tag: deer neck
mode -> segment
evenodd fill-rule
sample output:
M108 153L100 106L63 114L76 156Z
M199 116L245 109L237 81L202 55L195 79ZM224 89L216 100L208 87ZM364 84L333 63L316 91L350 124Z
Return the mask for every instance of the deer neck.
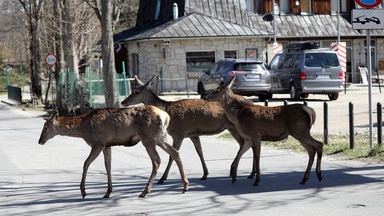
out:
M231 120L237 119L236 118L236 117L242 109L243 105L241 102L237 101L237 98L236 100L235 95L228 95L225 100L221 101L221 104L227 117Z
M57 133L60 135L64 136L77 137L81 137L81 126L82 118L78 117L59 117L57 120Z
M154 93L152 91L151 94L148 94L144 103L146 105L152 105L157 107L163 110L165 110L169 103L169 102L163 100Z

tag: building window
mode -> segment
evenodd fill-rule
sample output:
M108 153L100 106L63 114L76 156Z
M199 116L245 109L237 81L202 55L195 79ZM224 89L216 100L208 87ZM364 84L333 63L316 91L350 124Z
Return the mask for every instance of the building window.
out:
M246 58L249 59L257 59L258 57L258 49L256 48L246 48L245 52L246 54Z
M187 52L186 55L186 62L187 72L190 73L201 73L203 69L206 69L210 67L215 61L215 52L213 51L202 52L204 51L200 52Z
M311 0L301 0L300 3L301 14L303 15L307 15L312 13L311 6Z
M346 0L339 0L340 3L340 13L349 13L351 10L351 6L350 1ZM331 0L331 14L336 15L337 13L337 2L338 0Z
M227 58L232 58L236 59L237 57L237 51L236 50L232 50L230 51L224 51L224 57Z
M263 0L246 0L247 10L250 13L258 13L258 14L262 13L261 6L262 3L260 2Z

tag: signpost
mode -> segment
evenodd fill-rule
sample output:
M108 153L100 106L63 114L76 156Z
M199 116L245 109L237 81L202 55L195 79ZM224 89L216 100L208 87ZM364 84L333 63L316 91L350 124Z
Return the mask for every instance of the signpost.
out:
M52 110L54 110L54 90L53 83L52 72L52 68L57 62L57 57L53 54L48 54L45 58L45 60L46 64L50 66L50 79L52 90L51 89L52 95Z
M370 143L371 149L373 146L373 136L372 107L372 79L371 44L371 38L370 34L372 29L384 29L384 9L352 9L352 28L358 30L367 30L367 62L369 78L368 81L369 106L369 123ZM383 0L355 0L357 4L365 8L371 8L375 7L380 4Z

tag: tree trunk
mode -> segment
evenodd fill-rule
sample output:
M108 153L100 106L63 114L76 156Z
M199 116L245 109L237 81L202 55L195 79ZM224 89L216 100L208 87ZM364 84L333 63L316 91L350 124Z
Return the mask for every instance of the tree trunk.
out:
M105 99L106 107L118 107L117 92L116 81L115 68L114 45L113 41L112 20L112 1L101 1L102 15L101 19L102 33L102 50L103 68L104 90Z
M34 17L33 13L31 16L30 23L31 44L30 46L32 59L31 60L31 82L32 92L34 96L38 99L38 101L42 103L42 88L41 83L40 62L40 46L38 30L38 25L39 19L38 17Z
M56 105L60 111L61 110L63 109L62 99L61 95L63 95L63 91L62 93L60 89L60 73L61 71L65 71L64 69L66 66L64 59L63 38L63 27L62 8L63 8L62 4L60 0L54 0L54 14L56 27L57 27L55 35L55 52L57 56L58 61L55 67L55 71L56 93Z

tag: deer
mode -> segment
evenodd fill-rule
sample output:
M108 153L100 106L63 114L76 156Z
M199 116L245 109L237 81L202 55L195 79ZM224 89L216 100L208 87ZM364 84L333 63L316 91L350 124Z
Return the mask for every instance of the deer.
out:
M122 108L114 108L96 109L86 114L75 117L59 117L58 111L54 112L50 118L45 119L45 123L38 143L42 145L57 135L81 138L91 147L91 151L83 166L83 170L80 188L83 199L86 197L85 187L86 175L90 165L103 151L108 183L108 189L103 198L108 198L112 191L111 168L111 146L124 146L129 147L134 146L141 140L152 162L152 171L148 182L145 188L139 197L145 197L150 191L161 162L156 146L159 146L173 158L177 163L184 187L183 193L187 191L189 183L184 171L179 152L170 145L167 140L167 129L170 119L169 115L165 112L153 106L144 106L142 107Z
M305 184L309 178L311 169L314 161L315 154L317 154L316 173L320 183L322 179L321 167L321 163L323 148L323 143L316 140L310 134L310 130L316 119L316 114L314 110L307 105L297 104L293 104L284 106L268 107L256 105L244 105L239 102L230 88L237 76L233 76L227 84L223 84L216 88L211 94L207 95L204 99L210 101L219 101L227 117L236 127L240 135L244 139L244 143L239 151L231 168L231 175L234 181L236 180L238 163L242 155L252 146L256 151L256 179L253 185L257 186L261 178L260 171L260 161L261 141L280 141L287 138L290 135L301 143L308 153L309 159L307 167L303 178L300 184Z
M167 112L171 117L170 123L168 129L168 133L173 139L173 147L178 150L180 149L182 142L184 138L190 138L193 143L201 162L203 169L203 175L201 180L206 180L209 173L204 158L202 150L201 143L199 136L204 135L212 135L220 133L226 129L227 129L242 147L243 143L243 140L239 135L235 127L228 119L225 114L223 109L218 102L210 102L199 99L184 99L177 101L165 101L158 97L150 88L155 81L158 75L154 75L145 85L136 75L135 79L139 87L121 103L124 106L129 106L141 103L145 105L153 105ZM166 180L173 160L170 156L168 165L163 175L157 183L162 184ZM238 95L235 95L242 104L252 104L254 102ZM254 160L252 171L248 177L249 178L254 178L256 171L256 165Z

